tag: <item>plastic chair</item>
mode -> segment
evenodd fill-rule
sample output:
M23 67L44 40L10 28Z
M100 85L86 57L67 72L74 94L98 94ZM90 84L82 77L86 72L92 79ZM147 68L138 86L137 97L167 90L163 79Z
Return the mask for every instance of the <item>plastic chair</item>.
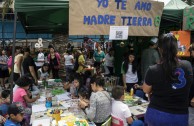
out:
M111 123L112 118L110 116L107 121L102 124L101 126L112 126Z
M124 126L124 124L123 120L119 118L114 116L115 115L111 115L112 117L112 125L110 126Z

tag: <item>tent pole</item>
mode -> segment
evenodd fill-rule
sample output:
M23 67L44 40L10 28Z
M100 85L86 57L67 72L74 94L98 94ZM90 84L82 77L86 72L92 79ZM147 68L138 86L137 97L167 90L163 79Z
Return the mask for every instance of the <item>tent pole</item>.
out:
M17 12L15 12L14 19L14 27L13 36L13 40L12 55L12 63L11 78L11 92L10 101L12 104L13 98L13 87L14 83L13 80L14 74L13 76L14 72L14 64L15 54L15 50L16 36L17 21Z

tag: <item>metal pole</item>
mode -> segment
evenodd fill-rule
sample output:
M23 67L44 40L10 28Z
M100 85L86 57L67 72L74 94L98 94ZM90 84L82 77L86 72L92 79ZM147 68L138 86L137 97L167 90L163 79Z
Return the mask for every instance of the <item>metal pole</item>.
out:
M4 50L5 39L4 41L4 21L5 15L3 19L2 17L2 44Z
M15 52L16 35L17 21L17 12L15 12L14 17L14 27L13 36L13 40L12 55L12 64L11 79L11 90L10 103L12 103L13 99L13 88L14 82L13 81L14 67Z

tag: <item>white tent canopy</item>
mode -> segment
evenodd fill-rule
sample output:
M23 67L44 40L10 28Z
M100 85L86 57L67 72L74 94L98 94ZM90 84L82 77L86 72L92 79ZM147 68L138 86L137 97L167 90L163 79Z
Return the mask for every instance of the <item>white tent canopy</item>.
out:
M171 0L154 0L152 1L164 2L164 6L168 4Z

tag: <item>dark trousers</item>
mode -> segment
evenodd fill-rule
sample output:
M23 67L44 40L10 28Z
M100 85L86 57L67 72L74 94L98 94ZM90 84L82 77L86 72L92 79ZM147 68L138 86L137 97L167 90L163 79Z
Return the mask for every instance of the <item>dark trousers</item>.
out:
M52 74L54 79L59 79L59 73L58 75L59 69L56 69L52 68Z
M100 68L101 62L96 62L96 60L94 63L94 67L98 68L96 67Z
M65 66L66 78L66 82L70 81L70 76L73 75L73 71L74 67L73 65L67 65Z
M109 74L109 75L113 75L113 67L111 67L107 66L108 69L110 73Z
M14 73L13 78L14 83L15 82L20 78L20 74L18 73Z
M101 123L96 123L95 122L96 126L100 126L105 122Z
M144 120L145 126L188 126L188 118L189 118L188 114L175 114L169 113L162 111L152 108L148 107L146 113L144 117L146 119Z
M135 90L134 85L137 83L126 83L127 88L127 92L130 92L131 88L133 88L135 94L136 88Z

